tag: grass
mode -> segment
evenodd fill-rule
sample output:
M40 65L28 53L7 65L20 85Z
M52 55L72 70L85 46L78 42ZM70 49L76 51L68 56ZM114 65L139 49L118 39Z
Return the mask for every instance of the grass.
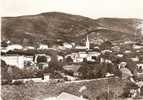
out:
M74 95L80 96L80 94L79 90L81 86L85 86L88 88L82 93L87 96L92 100L95 100L96 97L100 95L106 91L112 91L114 93L114 97L118 97L119 96L123 93L123 89L125 85L126 82L123 81L117 78L111 78L109 79L97 79L84 81L74 82L61 82L57 83L52 81L51 82L39 83L30 82L20 85L2 85L2 95L1 95L3 100L33 100L39 98L39 99L45 97L54 97L59 95L60 93L65 92L70 93Z

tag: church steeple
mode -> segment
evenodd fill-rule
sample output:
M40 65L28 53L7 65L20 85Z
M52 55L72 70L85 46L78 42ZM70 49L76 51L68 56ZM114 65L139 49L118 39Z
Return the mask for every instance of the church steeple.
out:
M90 45L88 36L87 34L86 41L86 47L88 51L90 49Z

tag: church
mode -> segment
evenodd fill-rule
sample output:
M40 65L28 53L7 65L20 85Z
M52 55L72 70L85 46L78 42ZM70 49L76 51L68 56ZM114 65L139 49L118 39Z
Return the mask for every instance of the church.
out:
M82 51L82 49L86 50L84 49L89 50L90 48L90 44L89 39L87 34L85 46L82 46L78 45L74 48L77 49L81 49Z

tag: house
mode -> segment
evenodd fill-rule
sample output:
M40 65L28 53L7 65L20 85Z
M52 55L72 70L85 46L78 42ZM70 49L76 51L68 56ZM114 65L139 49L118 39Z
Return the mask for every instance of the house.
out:
M82 46L78 45L74 48L77 49L86 49L86 46Z
M3 60L9 65L15 66L21 69L25 68L24 67L24 63L25 57L24 56L16 55L8 55L6 56L1 56L2 61Z
M143 63L138 63L137 65L136 63L137 69L138 74L139 73L142 73L143 75Z
M56 45L54 45L50 48L48 49L55 50L63 50L67 49L63 46L61 46L54 44Z
M65 56L65 58L71 57L73 61L73 62L78 63L79 62L83 62L83 58L86 58L87 56L88 55L84 52L75 52L77 53L72 53Z
M49 55L43 54L36 54L33 59L34 62L37 63L38 57L42 57L43 59L43 57L47 59L46 61L49 62L51 61L51 57Z
M67 55L66 55L65 59L66 58L69 56L74 60L72 61L76 63L83 62L83 58L87 58L88 56L88 54L87 53L83 51L84 52L78 52Z
M101 55L101 53L99 52L93 51L89 51L88 54L90 56L96 56L97 57Z
M101 57L100 59L100 63L108 63L112 64L112 61L109 59L108 59Z
M64 65L63 68L68 71L70 71L77 72L81 66L81 65L76 64L72 64L70 65Z
M77 52L66 55L65 58L66 58L70 56L73 60L73 62L78 63L79 62L83 62L83 59L86 58L88 62L89 61L95 62L93 61L96 61L92 58L94 57L98 57L102 54L100 52L92 51L87 51L89 52L85 51L79 51L81 52Z
M22 50L23 48L23 46L18 44L14 44L10 45L6 47L7 51L9 51L12 50L10 51L17 50Z
M133 49L137 49L135 50L139 49L142 49L143 47L142 45L133 45Z
M63 46L57 46L57 48L55 49L61 50L65 50L67 49Z
M48 49L48 45L44 44L40 44L38 48L36 49L41 50Z
M5 61L8 65L15 66L21 69L23 69L27 63L29 66L32 64L34 64L33 60L33 56L29 56L19 55L12 54L14 55L11 55L1 56L1 59ZM31 63L28 64L29 61Z
M138 65L137 63L137 68L139 69L140 67L143 71L143 63L139 63Z
M58 61L63 62L64 57L59 55L57 55L57 57Z
M116 52L120 51L120 47L118 46L114 46L111 48L113 51L118 51Z
M7 47L0 47L0 52L3 53L7 53L8 52L6 48Z
M49 64L45 62L42 62L38 63L36 68L40 69L44 69L49 67Z
M108 49L106 50L102 50L101 53L103 54L108 53L112 53L112 51Z
M100 55L102 54L99 52L94 51L90 51L89 53L88 51L88 54L86 58L87 58L87 61L95 62ZM96 58L96 59L93 59L93 57Z
M106 73L105 77L111 77L115 75L113 74L112 74L108 72L109 73Z
M64 92L62 92L57 98L56 100L88 100L77 96L75 96L75 95Z
M92 49L95 51L100 51L100 50L99 46L96 46Z
M100 45L105 42L103 41L105 40L100 39L96 39L95 41L94 39L94 44Z
M36 49L32 46L25 46L24 48L25 52L27 50L32 50Z
M72 48L72 45L66 42L64 42L63 45L65 48L70 49Z
M139 61L139 57L138 56L130 58L133 62L138 62Z
M33 56L24 56L24 67L29 67L34 65L33 58Z
M116 56L121 58L125 55L122 54L117 54Z
M127 41L125 41L124 44L134 44L136 43L130 40Z
M133 52L130 50L126 50L125 49L124 53L128 54Z
M136 50L136 53L140 53L141 51L140 50Z
M61 50L72 49L73 45L69 43L65 42L61 45L55 45L51 47L57 50Z

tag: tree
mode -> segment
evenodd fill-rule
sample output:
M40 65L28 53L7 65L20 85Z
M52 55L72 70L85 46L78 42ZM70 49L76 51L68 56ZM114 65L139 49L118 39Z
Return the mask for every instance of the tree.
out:
M5 61L1 60L1 76L2 74L1 78L4 79L9 77L7 75L9 74L7 73L8 67Z
M125 87L123 88L123 92L121 96L121 97L125 98L130 97L131 93L130 92L131 89L136 89L134 90L138 89L138 86L136 84L129 82L127 82Z
M95 99L100 100L113 100L114 98L113 99L114 95L114 92L111 91L107 92L107 91L102 93Z
M73 58L72 60L71 56L69 56L66 58L66 62L70 63L73 62Z
M37 63L43 62L47 62L47 57L45 56L38 56L37 59Z
M57 55L58 55L56 51L50 51L51 62L50 60L49 65L47 72L54 73L56 71L63 71L63 67L61 66L63 66L62 62L58 62Z
M92 64L84 63L79 69L78 71L81 79L92 79L101 77L101 71L102 67L101 64Z
M2 41L1 43L1 47L7 47L9 45L5 42L7 41Z
M102 50L109 49L112 47L112 43L109 41L104 41L106 42L102 43L100 47Z

